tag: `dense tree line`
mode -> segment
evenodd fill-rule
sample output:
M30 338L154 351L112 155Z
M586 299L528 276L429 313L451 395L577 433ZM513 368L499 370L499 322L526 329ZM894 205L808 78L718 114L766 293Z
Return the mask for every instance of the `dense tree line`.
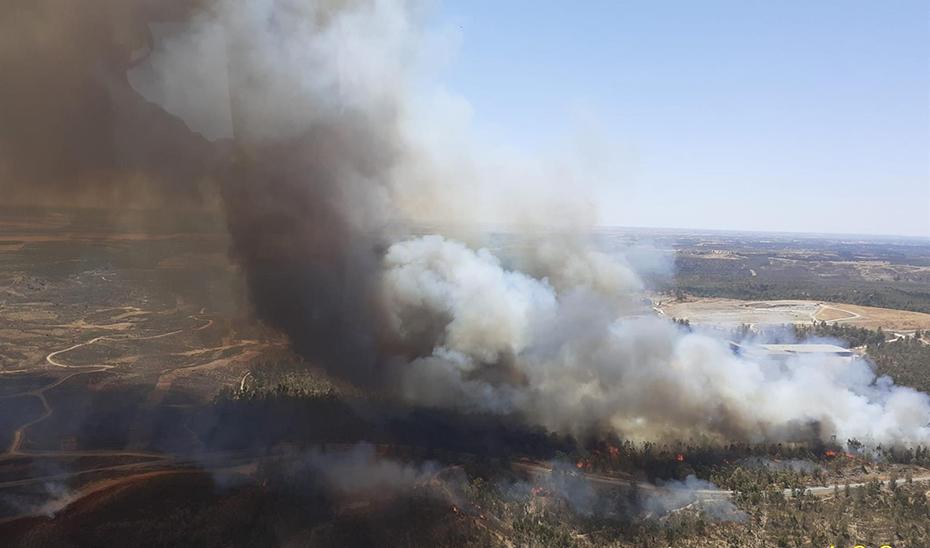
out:
M896 383L912 387L925 392L930 392L930 346L924 341L915 337L906 337L881 344L869 345L867 352L876 365L877 373L890 376Z
M746 300L769 300L790 299L815 300L930 313L930 291L914 287L896 287L868 282L837 282L833 280L829 283L813 278L796 281L788 280L777 280L757 281L753 279L743 280L729 276L718 277L703 273L696 275L680 275L673 284L658 287L667 291L703 297L732 298Z
M732 340L742 340L753 337L757 342L770 343L778 343L809 342L813 339L819 338L839 340L850 348L873 346L880 345L886 341L887 335L882 329L875 330L836 322L832 323L823 321L809 324L786 324L774 327L756 329L747 324L743 324L735 329L731 334Z
M823 321L808 325L796 324L792 327L797 340L805 340L813 337L838 339L846 342L849 347L855 347L879 345L885 342L886 334L881 330L872 330L865 328L836 322L830 323Z

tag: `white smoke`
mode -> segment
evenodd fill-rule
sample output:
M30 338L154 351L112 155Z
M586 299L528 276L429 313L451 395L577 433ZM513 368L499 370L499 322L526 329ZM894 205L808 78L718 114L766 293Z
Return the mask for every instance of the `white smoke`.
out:
M557 460L546 464L552 469L550 473L531 482L521 480L499 482L499 487L508 499L526 501L538 495L557 498L565 502L574 513L585 516L614 516L626 514L630 516L661 517L688 507L699 509L705 516L718 521L742 521L747 517L727 497L729 493L710 482L698 479L695 475L688 475L684 481L659 481L655 484L631 483L619 500L617 489L599 487L586 475L577 471L575 464Z
M379 288L392 336L417 350L411 359L382 355L392 368L400 394L413 402L521 414L553 430L579 433L609 430L637 439L682 438L773 440L836 436L880 443L930 441L930 401L926 395L877 378L866 362L798 358L783 365L733 356L724 340L684 332L665 321L642 314L643 284L624 257L595 248L582 234L596 222L596 207L586 196L587 183L615 174L614 168L589 169L610 153L589 145L577 158L534 154L476 140L471 106L432 78L434 48L445 52L455 38L424 31L419 3L396 0L319 1L261 0L246 3L218 0L209 11L181 26L163 30L153 54L133 80L140 92L211 137L232 131L240 143L281 142L321 125L337 134L347 150L329 149L324 138L314 154L334 156L327 172L338 180L319 197L333 202L357 230L348 234L383 233L390 218L468 222L506 219L526 226L558 226L558 234L533 233L521 250L506 258L436 235L393 242L384 255Z
M688 475L684 481L675 481L659 482L659 488L642 497L641 504L644 511L661 516L692 505L698 506L705 515L717 521L744 521L748 516L740 510L728 499L719 498L720 489L712 483L698 478L693 475Z
M605 288L589 276L579 276L561 292L546 281L505 269L488 250L475 251L435 235L392 245L385 258L384 289L399 335L417 337L421 328L441 329L431 355L410 362L403 374L404 395L422 403L522 413L553 430L579 433L606 428L636 439L709 437L758 441L820 438L855 439L877 443L930 441L930 397L876 376L866 361L824 357L795 358L783 364L734 356L725 340L686 332L659 318L629 316L601 293ZM639 288L636 280L620 294ZM429 317L429 326L415 323ZM507 375L488 374L494 368Z

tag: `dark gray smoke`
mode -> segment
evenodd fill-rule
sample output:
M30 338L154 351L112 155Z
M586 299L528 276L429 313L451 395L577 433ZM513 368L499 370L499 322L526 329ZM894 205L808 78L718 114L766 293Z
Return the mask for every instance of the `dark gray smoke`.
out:
M218 187L232 238L234 259L242 266L257 314L286 333L300 352L324 365L339 364L338 373L357 382L374 381L377 308L374 293L385 216L377 210L397 148L395 113L398 106L388 93L379 101L352 89L362 84L342 81L337 73L343 62L352 75L360 73L352 60L333 57L336 42L364 37L353 16L371 22L377 7L367 2L314 2L272 1L247 3L189 0L95 0L76 9L72 3L54 0L16 1L4 5L0 33L0 68L6 76L0 90L0 179L5 197L31 203L83 203L108 206L162 206L166 210L200 204L207 180Z
M227 89L216 88L217 97L196 99L203 104L228 101L230 124L235 143L235 159L220 177L235 259L243 268L257 314L286 333L299 353L359 384L381 385L381 368L377 367L382 322L377 283L386 225L389 175L400 154L398 123L401 94L391 86L404 72L401 48L408 38L406 14L393 2L298 2L283 0L248 3L215 2L210 15L202 14L163 37L150 65L153 85L140 91L161 97L179 113L199 113L198 122L214 131L223 125L224 109L217 109L212 117L190 106L190 94L172 102L171 90L177 77L191 73L190 63L205 62L202 72L228 82Z

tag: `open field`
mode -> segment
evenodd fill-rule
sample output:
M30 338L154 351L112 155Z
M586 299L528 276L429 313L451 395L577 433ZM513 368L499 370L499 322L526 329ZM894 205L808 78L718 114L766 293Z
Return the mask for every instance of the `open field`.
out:
M880 328L887 331L910 333L916 330L925 330L930 329L930 314L917 312L864 306L842 303L823 303L816 316L816 320L835 321L875 330ZM841 316L847 314L852 316Z
M762 301L719 298L692 298L679 300L669 297L655 297L655 307L668 317L686 319L695 324L709 324L728 327L733 327L745 324L766 326L809 323L817 321L837 322L875 330L880 328L884 331L898 333L912 333L916 330L930 329L930 314L908 311L848 304L805 300L768 300Z

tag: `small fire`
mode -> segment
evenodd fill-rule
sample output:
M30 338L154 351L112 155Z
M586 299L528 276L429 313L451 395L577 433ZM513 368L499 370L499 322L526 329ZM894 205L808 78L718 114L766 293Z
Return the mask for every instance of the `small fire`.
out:
M684 462L685 458L685 455L681 453L677 453L675 457L675 460L678 462Z
M835 458L837 455L836 451L832 450L826 450L824 454L825 458Z
M612 459L618 459L620 456L620 448L612 446L608 446L608 448L609 454Z
M576 463L576 468L578 469L582 469L589 470L592 468L592 464L589 460L585 459L579 459Z

